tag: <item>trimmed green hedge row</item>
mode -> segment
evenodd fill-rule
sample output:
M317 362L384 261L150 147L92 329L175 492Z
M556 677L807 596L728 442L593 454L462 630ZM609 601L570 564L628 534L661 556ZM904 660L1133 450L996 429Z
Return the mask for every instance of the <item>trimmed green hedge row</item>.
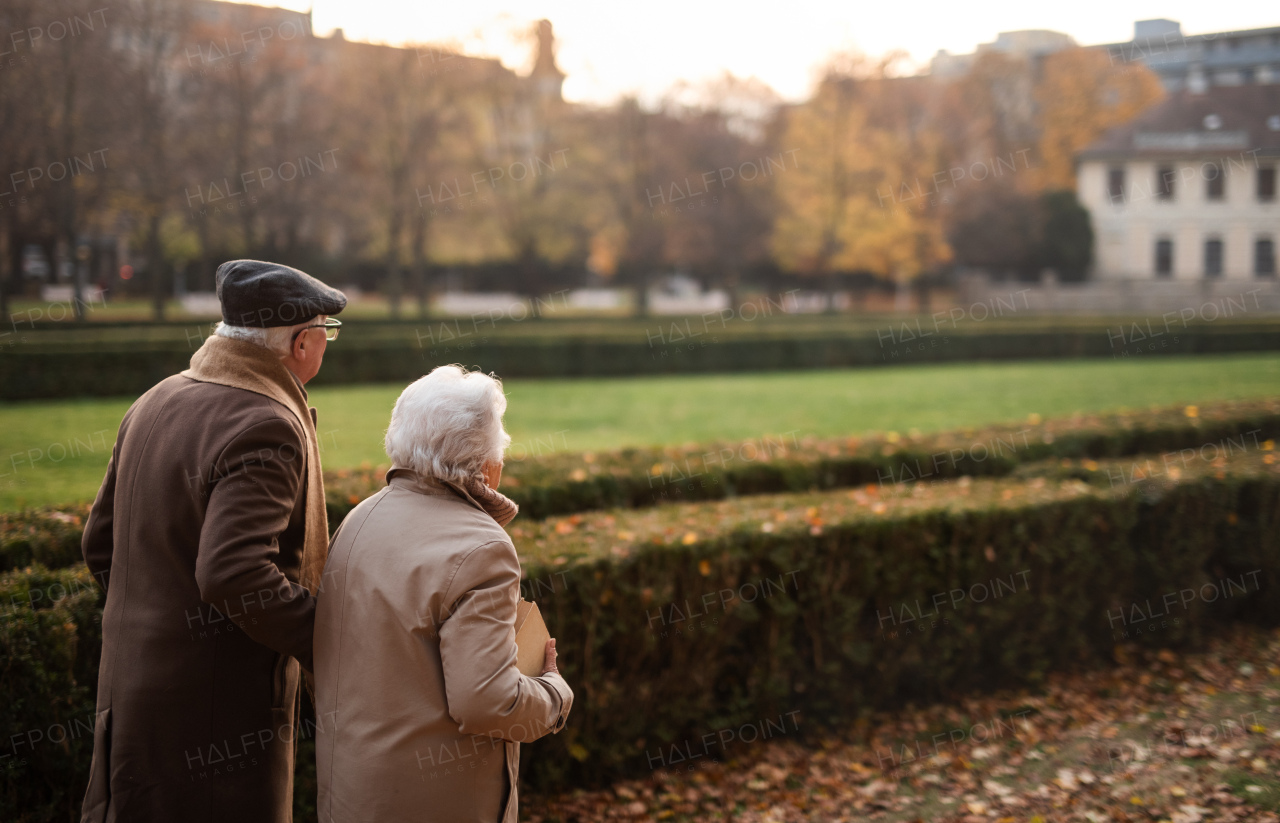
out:
M1168 646L1196 643L1229 620L1280 624L1280 472L1251 477L1201 477L1162 488L1131 488L1128 494L1090 492L1037 504L934 508L902 516L858 517L814 527L803 521L770 533L747 525L691 542L678 538L628 556L588 559L564 566L534 561L526 565L532 580L564 575L562 587L540 599L546 619L564 650L562 667L579 698L569 727L531 752L528 778L536 786L563 787L674 764L693 753L733 755L702 737L801 712L801 726L852 720L869 710L952 697L967 691L1038 684L1051 671L1107 663L1116 645L1133 641Z
M745 443L717 443L690 447L644 448L588 455L573 453L540 455L535 459L507 460L502 490L520 505L523 516L534 519L606 508L638 508L674 502L723 499L736 496L842 488L859 485L926 482L963 476L1004 476L1025 465L1051 459L1093 459L1216 447L1232 451L1257 450L1264 441L1280 438L1280 399L1215 404L1204 408L1180 407L1133 413L1103 415L912 437L806 440L776 436ZM385 484L381 470L329 472L326 481L330 521L336 524L360 501Z
M13 513L0 513L0 573L36 564L55 569L82 562L81 541L84 520L88 513L88 504L60 511L30 510Z
M639 336L633 341L567 334L558 337L501 335L464 338L456 344L417 346L411 338L395 344L376 343L330 347L315 385L414 380L437 365L460 362L508 377L585 377L857 367L909 363L1095 357L1119 357L1139 345L1105 327L1094 330L1003 331L961 330L903 342L898 332L819 337L753 337L711 334L674 340L665 332L651 339ZM188 365L192 347L141 344L123 349L66 347L60 351L16 348L0 359L0 380L7 400L84 396L137 395ZM1268 325L1190 325L1158 340L1160 354L1218 354L1280 350L1280 330Z
M0 658L6 662L0 673L0 734L0 820L16 823L41 823L79 819L93 748L93 732L96 716L96 682L101 650L101 618L105 597L84 565L52 570L37 565L0 575ZM315 821L314 739L304 730L298 734L298 762L295 778L295 820ZM315 716L304 694L304 705Z
M1069 476L1110 487L1108 474L1087 461L1131 455L1179 453L1173 463L1182 462L1184 449L1196 450L1189 459L1197 463L1220 452L1234 454L1255 451L1280 437L1280 399L1213 404L1193 410L1187 407L1046 421L1041 423L911 437L788 441L784 436L749 442L676 448L635 449L588 455L576 453L550 454L506 464L503 490L521 506L521 521L609 508L643 508L661 504L774 493L834 489L868 484L907 485L964 476ZM81 525L89 507L81 506L58 511L38 510L0 514L0 572L37 563L54 569L79 562ZM344 470L325 473L330 527L335 530L352 507L384 484L381 470ZM1065 466L1046 463L1050 459L1077 461ZM725 449L733 456L721 460Z
M0 658L5 662L0 672L0 768L0 819L17 823L78 820L92 754L96 704L96 683L101 647L101 611L104 598L84 565L52 571L39 565L0 575Z
M655 768L682 767L693 756L733 756L726 735L801 733L812 726L847 721L877 708L944 698L969 690L1037 684L1052 670L1105 663L1118 643L1192 644L1229 620L1280 623L1280 470L1271 454L1254 455L1105 493L1072 479L1059 484L982 480L885 490L768 497L592 515L618 535L589 544L571 529L569 557L548 539L524 539L526 582L559 642L562 667L578 698L567 729L529 749L527 778L539 789L563 788ZM80 717L92 721L94 668L99 654L98 598L83 567L52 572L35 567L0 575L0 641L7 664L2 676L5 763L0 818L30 821L65 819L79 801L88 767L88 740L53 741ZM298 785L312 785L304 756ZM703 531L680 537L690 520ZM561 533L543 522L543 535Z

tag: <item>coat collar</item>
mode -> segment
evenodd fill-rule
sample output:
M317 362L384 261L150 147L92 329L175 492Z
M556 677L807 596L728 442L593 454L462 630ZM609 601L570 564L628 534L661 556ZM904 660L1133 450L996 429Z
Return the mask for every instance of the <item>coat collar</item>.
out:
M394 465L387 471L386 478L387 484L425 495L436 496L444 496L455 494L462 497L477 508L484 510L483 506L459 484L440 480L430 476L419 474L413 470L402 466Z
M406 467L394 465L388 471L386 476L387 484L425 495L439 496L454 493L490 516L502 526L506 526L518 512L518 505L502 494L485 486L481 481L476 489L470 489L460 483L422 475Z
M300 581L313 594L318 591L328 551L329 533L320 455L316 434L316 413L308 404L308 397L301 381L268 349L245 341L215 335L208 337L191 358L190 368L180 373L185 378L251 392L267 397L283 406L294 415L303 434L307 456L305 467L306 498L305 512L304 551Z
M241 340L213 335L208 338L191 358L190 367L181 375L203 382L209 382L250 391L270 397L295 412L304 428L309 397L302 381L282 363L280 357L264 347Z

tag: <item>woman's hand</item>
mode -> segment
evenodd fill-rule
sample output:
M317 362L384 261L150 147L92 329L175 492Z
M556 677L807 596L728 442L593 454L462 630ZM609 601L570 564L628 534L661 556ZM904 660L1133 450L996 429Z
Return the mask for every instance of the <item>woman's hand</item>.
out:
M559 673L556 662L557 656L555 638L551 638L546 641L544 663L542 675L554 672Z

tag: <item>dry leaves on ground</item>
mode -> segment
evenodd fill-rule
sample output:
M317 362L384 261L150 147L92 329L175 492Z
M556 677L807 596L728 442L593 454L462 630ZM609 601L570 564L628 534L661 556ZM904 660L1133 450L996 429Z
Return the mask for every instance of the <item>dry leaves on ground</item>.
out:
M1044 690L973 697L955 703L883 715L826 737L809 728L805 741L781 738L726 750L727 762L704 759L597 790L523 799L522 819L538 823L587 823L634 820L782 822L803 821L943 821L947 823L1035 823L1129 821L1280 823L1280 633L1240 628L1197 655L1119 647L1115 669L1050 678Z

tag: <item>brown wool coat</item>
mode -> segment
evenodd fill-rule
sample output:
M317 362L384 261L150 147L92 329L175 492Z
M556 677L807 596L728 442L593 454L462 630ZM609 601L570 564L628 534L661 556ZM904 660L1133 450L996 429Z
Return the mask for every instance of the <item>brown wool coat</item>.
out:
M308 435L294 410L260 393L176 375L165 380L137 400L124 417L103 485L86 523L82 547L87 564L106 590L93 762L83 808L83 821L155 821L159 823L280 823L290 820L300 665L311 668L315 598L298 582L302 568L307 496ZM268 354L266 370L306 403L299 383ZM310 411L310 439L314 441L314 410Z
M512 540L472 496L398 468L388 474L389 485L357 506L344 521L331 546L318 599L315 639L319 816L321 823L516 823L520 744L561 730L572 705L573 694L559 673L527 678L516 669L515 621L521 570Z

